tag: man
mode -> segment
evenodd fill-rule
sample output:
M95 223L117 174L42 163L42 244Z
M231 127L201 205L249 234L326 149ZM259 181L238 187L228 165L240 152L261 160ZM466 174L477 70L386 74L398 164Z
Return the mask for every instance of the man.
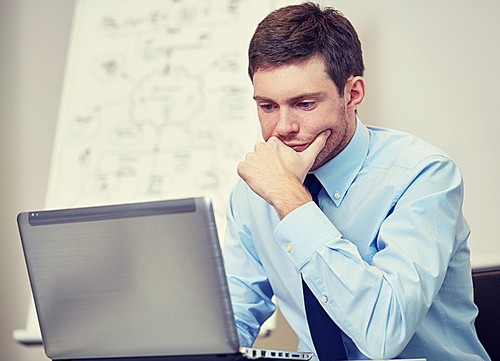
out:
M237 168L241 179L232 192L229 204L224 254L236 322L242 347L252 345L262 323L274 312L273 294L286 320L299 337L299 350L313 351L323 360L339 359L426 358L430 360L490 360L477 338L474 326L477 310L472 299L471 268L467 240L470 230L462 214L463 186L460 172L456 164L441 151L410 135L395 131L364 126L355 114L365 95L364 68L360 43L352 25L337 11L307 3L277 10L266 17L258 26L249 46L249 71L265 144L260 142ZM317 341L331 321L340 341ZM319 191L303 184L307 174L314 174L320 183ZM327 317L311 319L311 297ZM332 350L344 356L328 356Z

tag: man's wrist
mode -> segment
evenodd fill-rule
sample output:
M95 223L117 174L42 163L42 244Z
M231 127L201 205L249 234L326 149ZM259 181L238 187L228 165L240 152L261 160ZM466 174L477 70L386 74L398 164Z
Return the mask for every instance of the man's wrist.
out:
M291 212L305 204L312 201L311 197L307 190L301 185L299 187L295 187L285 191L284 190L275 196L270 203L276 210L281 219L285 218Z

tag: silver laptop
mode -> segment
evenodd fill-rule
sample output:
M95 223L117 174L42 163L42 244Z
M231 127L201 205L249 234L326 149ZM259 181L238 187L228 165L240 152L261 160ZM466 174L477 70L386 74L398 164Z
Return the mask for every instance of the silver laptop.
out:
M17 219L46 355L53 360L113 360L117 361L202 360L288 359L302 360L311 358L313 354L290 351L239 348L238 340L211 203L209 199L205 197L165 201L20 213Z

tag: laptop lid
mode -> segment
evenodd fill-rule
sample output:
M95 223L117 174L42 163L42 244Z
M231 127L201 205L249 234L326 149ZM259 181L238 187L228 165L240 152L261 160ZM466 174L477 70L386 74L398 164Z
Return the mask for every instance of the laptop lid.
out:
M20 213L18 217L20 233L46 354L49 358L57 360L70 359L121 358L170 355L223 354L238 352L238 342L211 202L207 197L154 202Z

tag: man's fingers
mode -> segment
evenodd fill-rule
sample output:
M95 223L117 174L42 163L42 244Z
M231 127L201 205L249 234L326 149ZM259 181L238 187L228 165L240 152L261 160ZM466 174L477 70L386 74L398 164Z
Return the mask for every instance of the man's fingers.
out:
M311 165L314 161L319 153L324 147L328 138L331 134L331 130L325 130L317 136L309 146L308 148L301 152L301 156L306 160L309 161Z

